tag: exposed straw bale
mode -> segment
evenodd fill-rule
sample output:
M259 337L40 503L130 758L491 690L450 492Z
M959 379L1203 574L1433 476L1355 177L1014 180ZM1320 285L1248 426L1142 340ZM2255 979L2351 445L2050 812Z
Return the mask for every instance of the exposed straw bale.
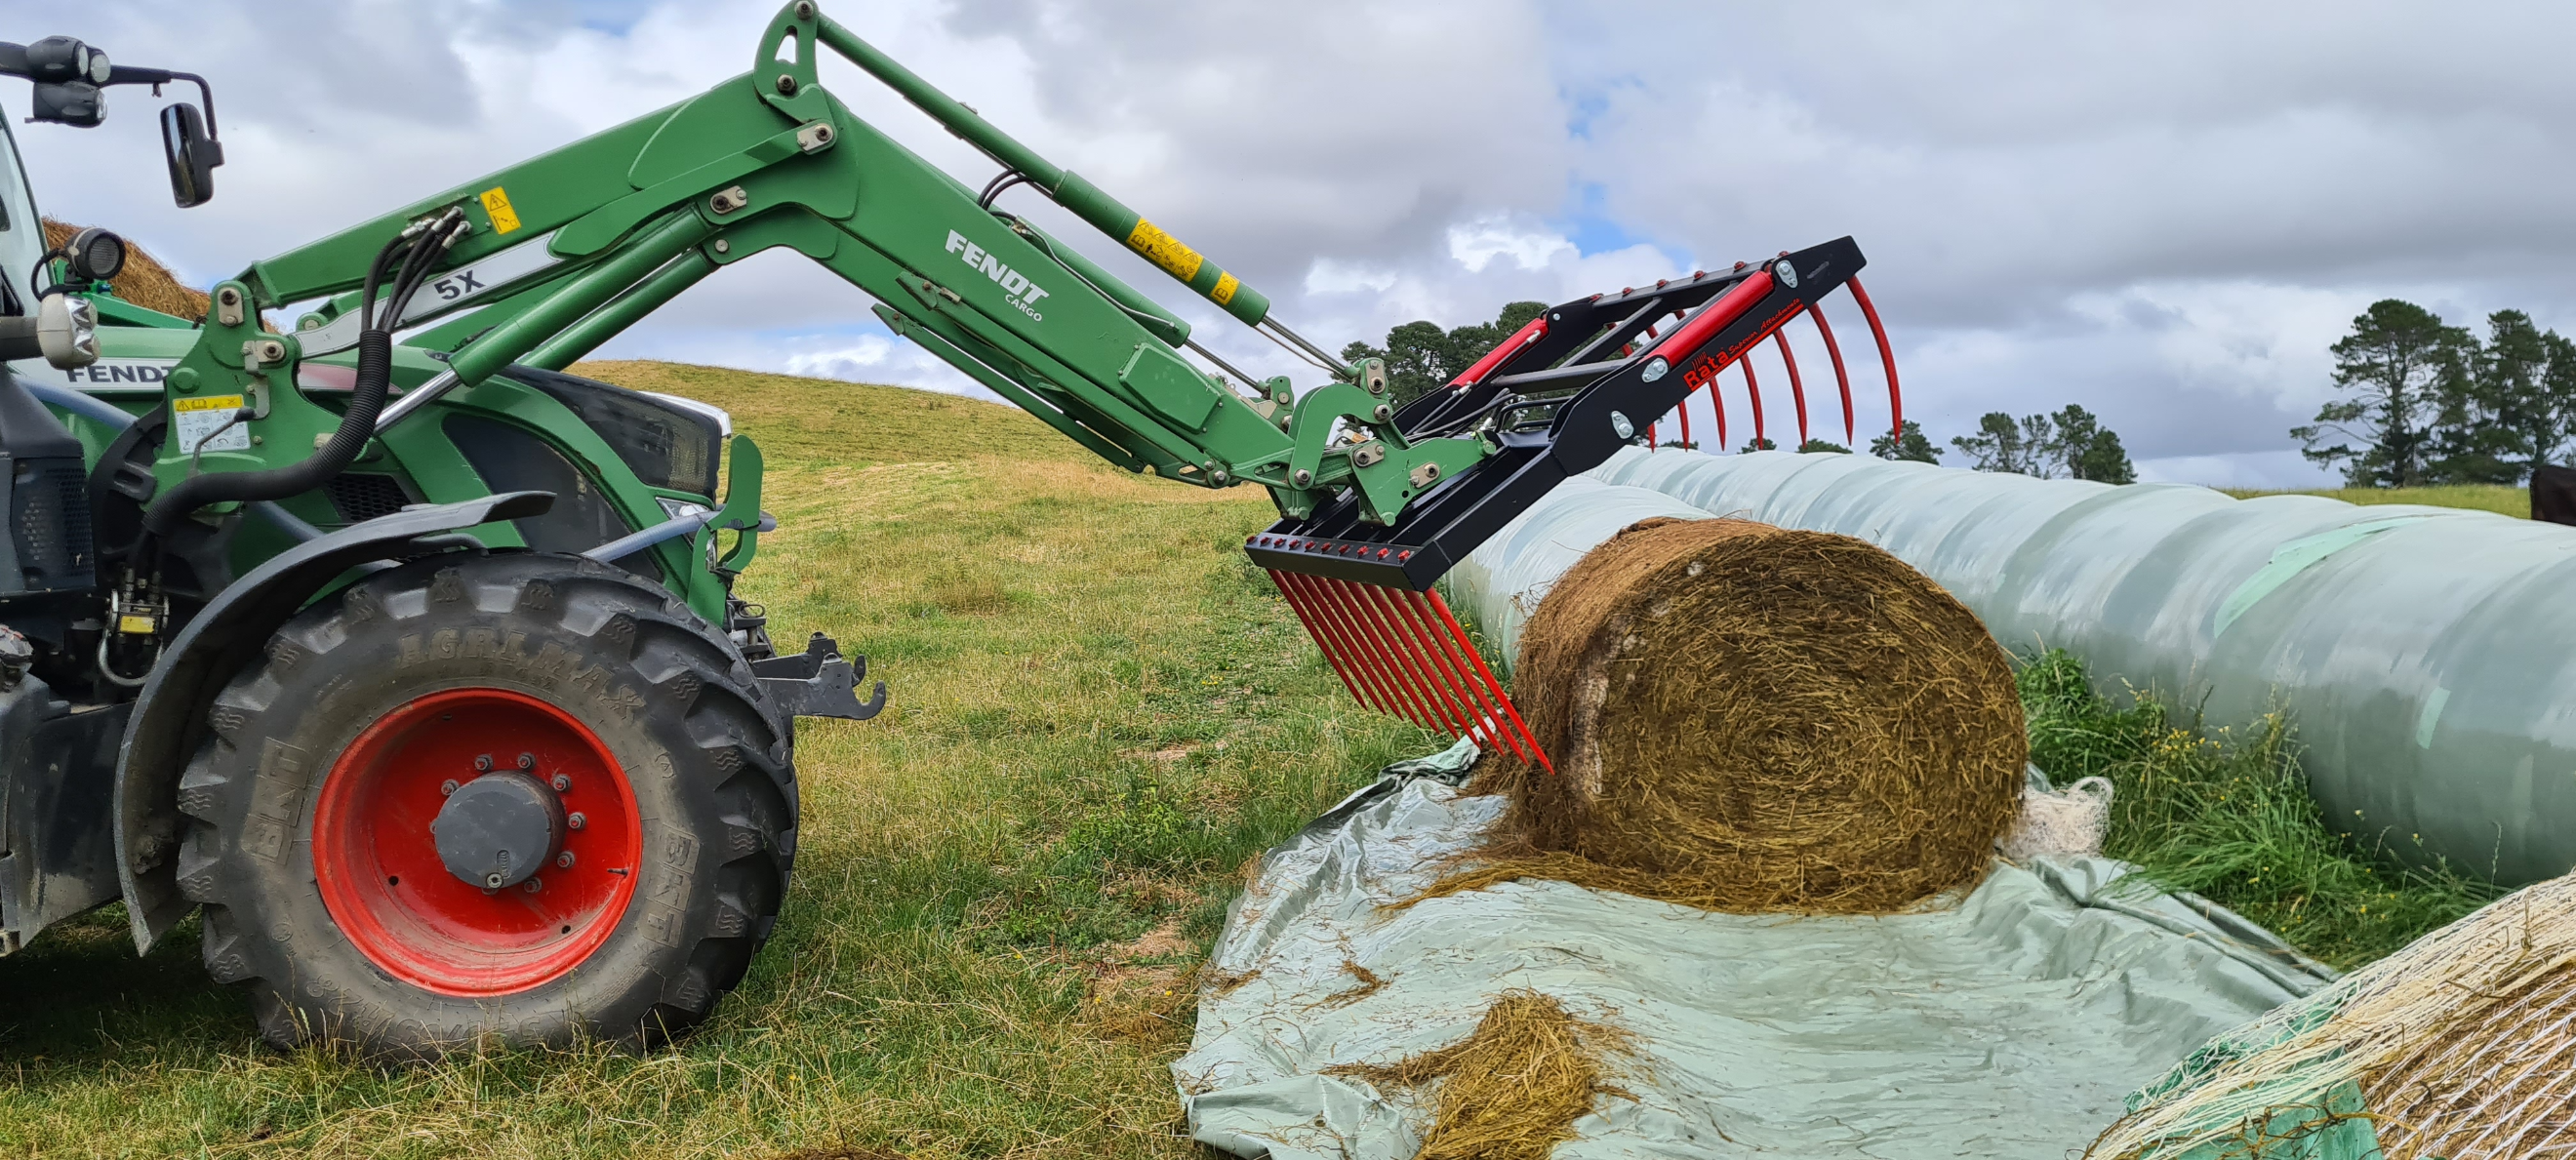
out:
M183 285L165 266L127 238L127 257L124 269L109 283L115 295L126 302L191 321L202 321L208 310L209 294ZM48 218L42 222L47 246L59 247L83 227Z
M2209 1155L2258 1157L2308 1155L2300 1139L2355 1117L2373 1120L2381 1151L2388 1160L2514 1160L2576 1151L2576 874L2526 887L2303 1000L2283 1007L2202 1050L2153 1088L2085 1154L2101 1160L2177 1157L2204 1147ZM2360 1092L2359 1112L2336 1113L2337 1092Z
M1498 844L1433 888L1434 895L1520 877L1549 877L1730 912L1888 913L1981 879L2018 808L2028 744L2008 660L1969 609L1891 554L1856 538L1730 520L1644 520L1591 552L1552 587L1522 632L1515 694L1558 773L1494 756L1477 785L1514 799Z
M1597 1095L1634 1098L1611 1082L1606 1058L1626 1052L1630 1036L1622 1030L1574 1018L1556 999L1533 991L1514 990L1497 997L1468 1037L1453 1045L1383 1065L1354 1064L1327 1068L1326 1074L1360 1077L1382 1088L1420 1088L1438 1083L1434 1119L1414 1160L1545 1160L1557 1144L1577 1137L1570 1125L1592 1111Z

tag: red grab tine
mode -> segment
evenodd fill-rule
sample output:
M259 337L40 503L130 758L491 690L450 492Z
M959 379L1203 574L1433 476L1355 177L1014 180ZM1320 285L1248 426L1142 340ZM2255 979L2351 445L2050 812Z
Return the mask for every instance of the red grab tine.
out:
M1540 764L1551 774L1555 772L1547 755L1518 713L1516 707L1473 646L1470 639L1436 590L1426 594L1434 611L1473 662L1478 675L1503 709L1511 727L1521 740L1528 743Z
M1811 305L1806 312L1816 325L1824 339L1837 379L1846 427L1846 443L1856 443L1854 414L1850 383L1838 345L1826 317L1818 307Z
M1872 303L1860 281L1855 277L1847 280L1847 286L1861 307L1874 335L1887 379L1892 418L1891 423L1891 437L1901 438L1903 423L1897 373L1893 361L1889 338Z
M1364 705L1382 712L1395 712L1364 658L1337 614L1313 590L1312 577L1287 572L1284 587L1291 595L1293 605L1302 608L1311 620L1312 635L1346 682L1357 689L1355 696Z
M1412 674L1425 699L1437 708L1453 736L1473 735L1475 717L1461 702L1460 693L1452 689L1430 655L1432 646L1402 614L1390 590L1375 585L1356 585L1381 622L1403 647L1400 659Z
M1356 626L1361 639L1367 643L1369 656L1376 671L1393 692L1395 702L1403 707L1398 714L1425 728L1438 729L1443 727L1440 720L1421 699L1409 675L1399 663L1399 648L1363 607L1354 584L1327 577L1318 577L1317 581L1344 614L1346 622Z
M1484 715L1477 703L1471 685L1456 669L1435 633L1413 605L1411 592L1380 589L1376 593L1420 651L1417 655L1467 725L1463 736L1478 737L1485 727Z
M1766 440L1764 429L1764 409L1760 398L1758 383L1751 360L1747 358L1738 360L1748 386L1748 393L1753 416L1756 448Z
M1809 441L1807 409L1797 362L1786 337L1786 326L1773 332L1776 345L1787 370L1796 411L1801 449Z
M1323 630L1305 608L1282 574L1274 570L1265 570L1286 603L1297 617L1355 701L1374 708L1369 697L1363 696L1358 686L1354 683L1343 659L1337 655L1334 646L1327 639Z
M1681 437L1681 444L1693 444L1690 432L1690 421L1688 413L1690 401L1690 395L1686 394L1676 408L1679 418Z
M1380 689L1385 712L1428 726L1425 710L1412 696L1409 688L1391 661L1388 642L1383 641L1344 590L1344 583L1329 578L1312 576L1311 581L1318 593L1337 614L1337 622L1364 661L1364 666Z
M1522 761L1532 760L1530 751L1514 733L1494 695L1477 676L1472 663L1462 652L1472 652L1472 645L1449 635L1432 610L1428 599L1421 592L1404 593L1414 615L1424 624L1426 633L1434 638L1460 684L1470 690L1482 724Z

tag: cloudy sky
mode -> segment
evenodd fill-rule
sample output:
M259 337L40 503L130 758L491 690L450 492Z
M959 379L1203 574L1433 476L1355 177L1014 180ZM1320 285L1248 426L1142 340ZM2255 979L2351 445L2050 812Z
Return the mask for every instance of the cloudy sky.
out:
M2576 18L2539 4L2227 3L1539 4L1525 1L961 0L824 4L827 12L1060 163L1084 173L1276 299L1274 314L1330 348L1408 320L1483 321L1508 299L1560 300L1853 234L1871 259L1865 280L1891 329L1910 414L1943 442L1990 409L2020 414L2080 401L2121 433L2148 478L2275 486L2317 481L2286 433L2330 395L2325 348L2372 299L2407 296L2463 323L2508 306L2576 330L2576 90L2562 57ZM685 97L748 67L771 4L695 0L161 0L75 5L0 0L10 40L76 34L126 62L200 71L214 80L228 159L214 204L175 211L162 184L149 93L115 89L101 130L22 124L26 87L0 86L46 213L125 231L201 286L281 249ZM864 293L776 253L703 284L603 351L967 391L965 380L874 324ZM824 81L864 116L977 186L995 167L834 59ZM1086 249L1197 322L1203 340L1263 374L1298 367L1103 240ZM1025 190L1005 203L1046 220ZM1790 422L1774 388L1774 435Z

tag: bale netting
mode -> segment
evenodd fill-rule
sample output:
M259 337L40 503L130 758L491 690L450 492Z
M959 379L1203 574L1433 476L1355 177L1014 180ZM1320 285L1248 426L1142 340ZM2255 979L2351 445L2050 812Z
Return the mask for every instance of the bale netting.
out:
M1493 756L1478 787L1512 796L1510 814L1490 855L1433 889L1439 895L1517 877L1551 877L1729 912L1888 913L1981 879L2016 813L2027 757L2023 717L2008 660L1973 613L1890 553L1852 537L1729 520L1641 520L1590 552L1552 585L1521 633L1515 695L1557 772Z

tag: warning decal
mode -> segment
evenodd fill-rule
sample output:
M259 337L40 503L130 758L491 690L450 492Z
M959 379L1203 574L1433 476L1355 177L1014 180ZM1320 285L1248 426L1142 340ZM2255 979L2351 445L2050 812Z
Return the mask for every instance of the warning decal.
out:
M249 430L245 424L231 422L237 412L245 406L245 396L235 394L179 398L172 405L177 446L184 453L203 451L248 451L251 447Z
M1141 218L1127 239L1127 244L1164 270L1185 282L1195 279L1203 264L1203 257L1186 245L1150 222Z
M521 224L503 188L497 186L479 195L480 202L487 212L496 234L507 234L520 228Z

